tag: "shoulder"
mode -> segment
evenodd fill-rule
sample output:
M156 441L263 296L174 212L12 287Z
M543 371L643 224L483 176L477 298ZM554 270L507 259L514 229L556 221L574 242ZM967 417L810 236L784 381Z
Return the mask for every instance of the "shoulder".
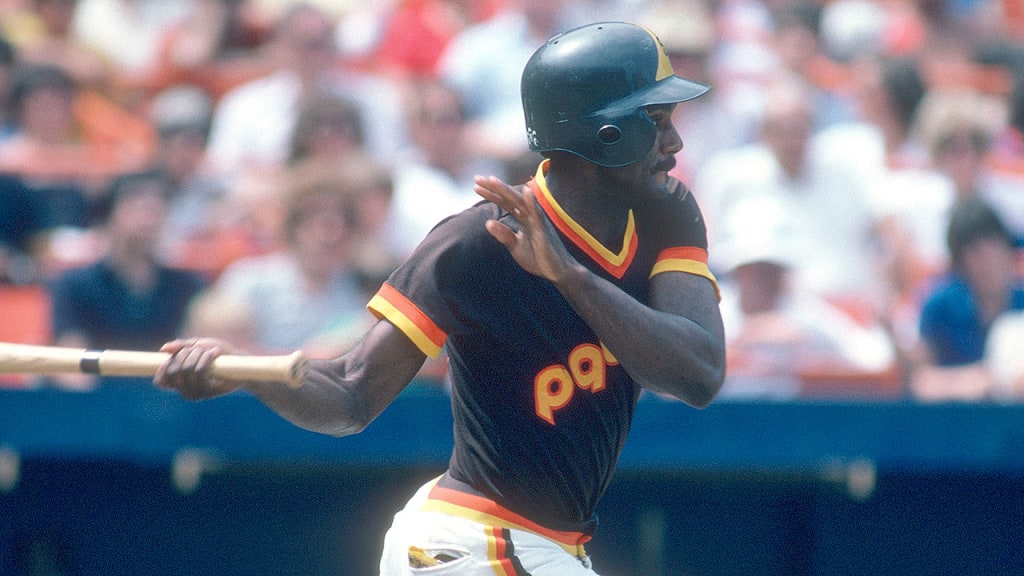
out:
M671 178L669 185L672 190L670 194L663 198L646 202L636 207L636 211L639 225L648 232L660 235L674 235L685 231L697 233L702 236L706 233L704 220L697 199L687 186L675 178Z
M479 248L491 244L487 239L494 240L487 231L485 226L486 220L508 218L496 205L487 202L479 203L440 221L428 235L427 239L449 246L470 248L468 247ZM498 244L495 240L492 244Z
M490 219L509 218L493 203L481 203L443 220L432 229L407 260L396 272L392 279L429 278L431 282L447 285L470 283L503 275L502 269L513 261L504 248L486 229L485 222ZM511 220L510 225L517 224Z
M82 266L68 269L56 275L46 284L51 298L55 305L63 305L82 306L87 301L101 300L121 291L120 284L110 270L101 261Z
M958 276L952 275L939 281L928 294L922 306L922 317L938 317L945 316L955 310L963 310L972 306L973 299L970 289L964 280Z
M69 268L61 272L54 277L52 284L67 286L98 282L104 277L109 275L106 268L101 261L88 264Z

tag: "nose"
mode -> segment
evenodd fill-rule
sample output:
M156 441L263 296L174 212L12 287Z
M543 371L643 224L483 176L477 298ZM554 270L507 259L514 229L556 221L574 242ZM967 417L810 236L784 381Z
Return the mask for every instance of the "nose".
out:
M661 131L661 149L664 154L668 155L672 155L676 154L682 150L684 146L680 135L675 127L670 125L669 127Z

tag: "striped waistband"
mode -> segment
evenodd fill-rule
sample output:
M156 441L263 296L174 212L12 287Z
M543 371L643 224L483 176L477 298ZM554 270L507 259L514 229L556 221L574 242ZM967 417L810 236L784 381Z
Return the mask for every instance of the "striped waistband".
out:
M577 557L586 557L583 545L592 537L582 532L562 531L550 529L528 519L485 497L438 485L435 480L422 509L426 511L432 511L460 517L484 524L533 532L558 544L569 553Z

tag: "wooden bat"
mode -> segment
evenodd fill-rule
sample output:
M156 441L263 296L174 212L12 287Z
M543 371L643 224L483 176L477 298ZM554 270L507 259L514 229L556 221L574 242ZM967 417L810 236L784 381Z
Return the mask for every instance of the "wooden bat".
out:
M120 350L104 350L32 345L0 342L0 374L31 374L42 375L68 373L85 373L105 376L150 377L154 376L159 366L169 357L169 353ZM303 352L297 351L287 355L221 355L214 360L211 369L212 376L228 380L256 380L281 382L297 388L301 385L307 369L307 360Z

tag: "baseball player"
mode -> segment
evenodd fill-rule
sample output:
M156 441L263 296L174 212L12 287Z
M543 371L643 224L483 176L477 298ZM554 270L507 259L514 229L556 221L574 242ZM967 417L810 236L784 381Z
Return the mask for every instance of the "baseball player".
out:
M402 391L425 361L445 348L450 359L455 442L447 472L422 487L396 516L385 540L380 573L387 575L429 574L569 575L594 573L584 547L596 527L595 507L610 481L641 389L672 396L698 408L709 404L724 378L724 341L715 279L708 270L705 225L693 195L668 173L683 145L671 120L674 105L704 94L709 87L675 76L659 40L647 30L624 22L590 24L552 38L534 54L522 73L522 96L530 148L545 155L531 182L515 188L493 177L477 177L475 190L485 201L438 224L411 256L381 287L367 306L380 319L354 349L337 359L313 361L303 385L296 389L252 381L242 385L293 424L341 436L360 431ZM234 351L223 341L198 339L170 342L163 348L172 355L157 372L156 383L190 398L210 398L237 388L207 377L213 357Z

